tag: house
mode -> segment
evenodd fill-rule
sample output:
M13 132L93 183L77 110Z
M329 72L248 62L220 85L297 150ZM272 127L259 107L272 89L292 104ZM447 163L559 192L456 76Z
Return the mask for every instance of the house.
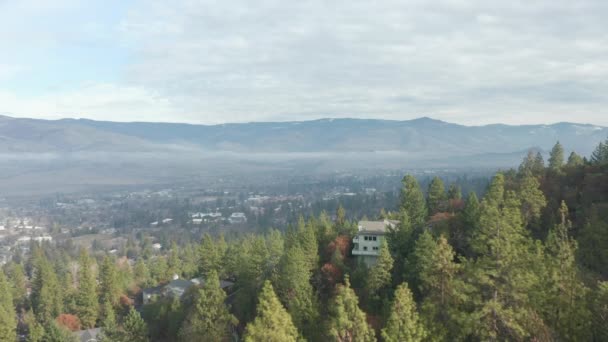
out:
M144 305L153 302L159 298L180 298L193 286L200 286L204 285L204 278L195 278L191 280L179 279L178 275L173 277L175 278L170 282L166 284L151 288L144 289L142 292L143 302ZM229 281L221 280L219 285L223 289L227 289L233 286L235 284Z
M76 341L83 342L97 342L101 340L100 337L101 328L93 328L95 329L90 329L77 331L72 334L76 337Z
M352 254L364 262L368 267L372 266L376 263L380 247L385 236L388 228L395 228L399 221L389 220L385 220L381 221L359 221L357 234L353 239L354 246L352 252Z
M162 246L160 243L154 243L152 246L153 249L158 251L159 250L163 247Z
M247 218L244 213L240 212L235 212L233 213L232 213L228 220L232 224L246 223L247 222Z

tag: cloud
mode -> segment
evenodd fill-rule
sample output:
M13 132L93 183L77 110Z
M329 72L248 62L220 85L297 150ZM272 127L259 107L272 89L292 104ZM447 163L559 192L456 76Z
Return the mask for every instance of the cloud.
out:
M129 57L111 81L113 89L131 89L122 94L123 102L103 101L95 107L70 108L91 117L107 119L120 111L122 119L145 117L149 110L149 120L181 121L211 123L268 120L299 120L323 117L372 117L392 119L408 119L424 115L465 124L579 121L608 125L608 35L608 3L602 0L489 2L478 0L410 1L311 0L296 2L269 0L252 2L245 0L218 1L214 0L135 0L118 18L92 26L94 33L80 32L77 37L107 44L113 38L113 49L125 50ZM90 88L79 89L82 83L78 83L65 94L46 94L38 99L41 111L45 106L41 101L57 102L52 96L69 97L83 91L82 98L95 97ZM159 110L151 110L147 106L160 100ZM94 79L81 82L101 83Z

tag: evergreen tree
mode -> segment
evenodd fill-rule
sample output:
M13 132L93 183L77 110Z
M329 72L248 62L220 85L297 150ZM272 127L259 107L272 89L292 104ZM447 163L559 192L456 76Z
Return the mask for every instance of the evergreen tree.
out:
M421 278L426 270L431 268L432 259L433 253L436 247L436 243L433 238L432 234L426 229L417 239L414 247L413 252L408 261L411 266L407 268L409 272L406 277L417 295L418 298L427 294L423 286L423 280Z
M560 171L563 166L564 162L564 150L562 146L558 141L554 146L552 149L550 153L549 164L549 168L554 171Z
M138 312L131 306L130 310L123 323L123 331L120 332L117 341L124 342L149 342L148 333L148 329L147 325Z
M299 337L298 331L294 325L289 314L281 304L274 292L270 282L266 280L259 297L259 302L257 308L257 314L255 320L247 325L244 341L249 342L265 341L272 342L282 342L297 341Z
M380 297L381 295L380 291L391 285L391 272L393 267L394 261L390 253L387 242L383 238L379 251L379 255L375 266L373 266L369 272L369 276L367 284L367 290L371 295Z
M60 287L55 270L49 261L43 254L42 250L38 247L33 250L33 269L32 292L31 296L32 306L39 322L44 324L52 322L59 314L63 312L63 293Z
M599 212L598 207L594 205L587 215L587 221L583 226L579 234L578 241L581 247L578 252L582 264L588 268L604 276L608 276L608 270L605 265L608 265L608 223L601 218Z
M8 268L8 276L11 285L14 304L16 307L25 306L27 299L27 283L24 269L22 265L18 263L12 262Z
M269 255L265 241L262 237L256 236L250 236L243 240L238 250L237 263L237 277L236 285L239 289L235 296L236 303L235 307L237 315L240 321L250 321L253 317L258 293L264 281L274 273L274 269L268 268L267 260Z
M167 262L168 269L167 271L171 276L176 275L181 276L182 275L181 266L182 261L180 260L177 243L174 241L172 241L171 246L171 248Z
M429 184L427 202L427 206L430 216L438 212L442 211L444 203L446 199L445 187L443 182L440 177L435 176Z
M79 264L79 283L76 301L77 307L77 313L83 327L86 328L90 328L94 327L97 319L98 311L98 304L96 288L96 280L93 274L92 274L90 257L85 249L81 249Z
M527 225L540 219L541 211L547 204L546 199L543 193L540 189L540 184L537 179L537 178L531 175L526 175L521 181L519 187L519 196L521 203L521 210L524 221L524 225Z
M545 166L544 159L541 153L537 151L535 158L533 168L533 174L536 176L540 176L544 174Z
M381 333L383 340L387 342L410 342L423 341L428 334L419 318L413 298L412 294L407 285L407 283L403 283L396 288L395 296L387 323Z
M445 238L441 236L434 245L429 246L428 260L419 259L420 265L419 277L421 290L424 296L422 307L422 314L430 335L436 340L461 340L464 332L466 318L458 306L465 300L464 283L456 277L462 266L455 262L455 253Z
M597 289L593 297L592 307L593 340L594 341L608 341L608 281L598 282Z
M13 301L12 292L5 275L2 269L0 267L0 341L15 341L16 337L16 330L17 322L15 309L13 305Z
M348 276L345 280L345 285L337 285L337 294L330 308L330 323L329 336L331 340L339 342L367 342L376 341L374 330L368 324L366 320L366 315L359 307L358 299L355 293L350 287Z
M504 178L499 174L494 179L481 207L480 228L475 232L472 244L473 249L479 256L474 263L467 263L471 270L471 279L476 291L474 304L472 329L477 339L488 340L522 339L529 336L533 332L529 324L535 315L529 299L528 294L538 281L536 276L530 269L528 261L530 242L526 237L520 211L520 202L512 191L504 192Z
M415 177L411 175L407 175L402 179L402 184L400 204L400 211L407 213L407 217L409 218L411 225L415 228L422 226L426 222L427 216L427 210L424 197L419 184Z
M475 231L479 227L480 211L480 205L477 197L475 192L472 192L468 195L462 215L466 231L469 232Z
M225 303L226 297L226 293L220 287L219 277L215 271L211 271L207 277L204 286L198 292L194 302L179 333L181 340L186 341L219 341L228 340L231 328L238 323L237 319L230 313Z
M318 305L315 294L310 282L311 273L305 253L300 246L295 245L288 249L282 259L277 284L277 293L279 297L286 306L296 327L308 338L312 338L318 330L316 326L318 315Z
M120 337L116 317L112 303L108 301L103 303L103 311L104 317L101 323L101 342L110 342L117 341Z
M598 165L602 165L608 163L608 140L607 138L605 142L600 142L596 148L592 153L590 160L592 164Z
M576 153L572 151L568 158L568 160L566 166L570 168L578 167L584 165L584 161L582 157Z
M221 251L221 245L215 242L211 236L207 233L205 233L201 241L200 250L200 268L199 270L202 275L206 275L213 271L220 273L222 261L223 256L225 251Z
M339 205L336 214L336 227L338 231L342 231L345 229L346 225L346 213L342 205L340 203Z
M23 322L24 322L27 328L27 337L26 342L43 342L45 333L44 327L38 322L32 310L26 312L23 318Z
M271 269L271 274L269 278L276 279L278 276L278 271L281 260L284 253L284 240L281 232L275 229L271 229L267 235L266 239L266 243L268 254L267 260L268 268Z
M448 192L448 199L451 200L458 200L462 199L462 195L460 186L457 186L459 185L451 183Z
M150 281L150 274L148 268L143 259L144 258L139 258L136 263L134 269L134 278L135 282L139 285L148 285Z
M121 290L118 283L117 268L115 263L113 259L107 256L105 256L102 263L99 276L100 298L101 303L108 301L116 306L118 304L121 293Z
M576 241L571 238L568 232L571 228L571 222L567 220L568 208L562 200L560 211L561 221L550 233L547 240L547 253L549 257L550 269L549 287L544 290L549 294L548 322L559 334L558 340L582 341L590 339L589 332L590 313L586 305L586 295L588 290L581 281L575 261L575 254L577 247Z
M76 338L71 331L66 328L61 326L54 322L51 322L45 326L45 332L44 336L42 340L45 342L77 342Z
M315 230L314 223L310 220L307 224L303 225L298 225L297 235L297 244L301 247L303 251L307 251L304 255L306 259L309 271L315 270L318 266L319 261L318 250L318 246L317 239L315 234Z

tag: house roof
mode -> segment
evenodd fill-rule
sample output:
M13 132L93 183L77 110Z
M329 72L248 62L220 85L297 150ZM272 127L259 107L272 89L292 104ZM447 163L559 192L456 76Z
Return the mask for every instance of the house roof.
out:
M80 342L95 342L99 341L98 338L99 333L101 332L101 328L96 328L92 329L84 330L74 332L74 334Z
M362 232L380 234L385 234L387 226L394 227L399 222L394 220L384 220L382 221L359 221L358 226L359 231Z

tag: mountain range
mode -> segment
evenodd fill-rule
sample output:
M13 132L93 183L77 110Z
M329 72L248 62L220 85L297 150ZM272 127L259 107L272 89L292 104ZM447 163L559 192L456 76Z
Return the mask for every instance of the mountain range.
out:
M306 174L362 170L369 171L415 169L496 169L516 166L529 149L535 149L546 155L556 141L560 141L568 154L571 150L587 157L599 142L608 137L608 128L589 124L563 123L544 125L503 125L467 126L426 118L400 121L367 119L325 119L296 122L265 122L201 125L175 123L111 122L80 119L43 120L0 116L0 189L6 193L50 192L104 186L170 183L180 179L206 179L235 174L247 177L275 172Z
M208 152L265 153L398 152L435 157L461 155L476 155L488 153L512 153L534 148L547 151L558 139L566 148L587 156L597 144L608 136L608 128L589 124L561 123L546 125L523 125L519 126L498 124L479 126L467 126L450 123L425 117L412 120L401 121L366 119L325 119L296 122L262 122L213 125L194 125L190 124L134 122L128 123L73 119L49 120L14 118L2 116L0 120L0 153L21 152L33 153L120 152L195 151Z

